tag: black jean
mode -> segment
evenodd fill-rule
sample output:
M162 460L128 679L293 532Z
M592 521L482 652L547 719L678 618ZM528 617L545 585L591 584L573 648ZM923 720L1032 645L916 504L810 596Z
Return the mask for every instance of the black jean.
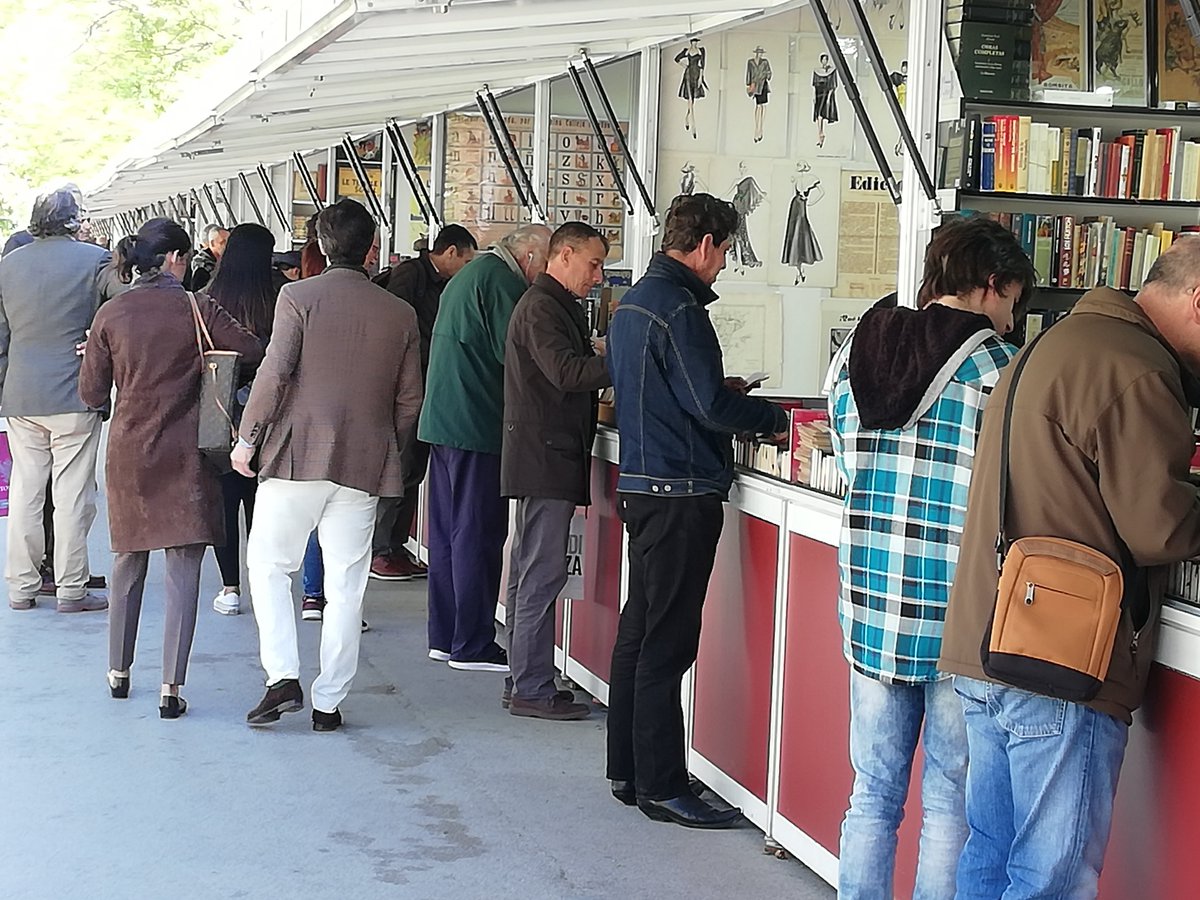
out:
M214 547L214 552L222 578L222 584L226 587L240 587L241 566L239 509L244 507L247 534L252 525L257 479L244 477L236 472L230 472L221 476L226 538L223 546Z
M401 449L401 460L404 494L402 498L381 498L378 506L376 524L372 545L373 555L392 554L402 551L409 539L419 499L419 489L428 471L431 445L416 440L414 431Z
M680 796L689 790L680 681L697 658L703 606L723 524L722 499L713 495L671 498L623 493L619 495L619 512L629 534L629 593L620 621L612 658L607 739L607 774L610 779L633 781L639 798L659 800Z

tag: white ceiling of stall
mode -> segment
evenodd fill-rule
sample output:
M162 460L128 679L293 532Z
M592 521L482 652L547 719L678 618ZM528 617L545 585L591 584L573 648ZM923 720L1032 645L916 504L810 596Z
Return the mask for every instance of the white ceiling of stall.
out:
M187 96L120 154L88 193L89 210L96 216L142 206L211 181L286 159L294 151L306 152L336 144L346 132L361 134L379 127L388 117L409 121L472 103L476 91L486 83L497 93L565 72L568 59L584 48L596 60L631 52L711 28L801 4L797 0L451 0L347 0L247 72L225 72L225 92L207 83L203 96Z

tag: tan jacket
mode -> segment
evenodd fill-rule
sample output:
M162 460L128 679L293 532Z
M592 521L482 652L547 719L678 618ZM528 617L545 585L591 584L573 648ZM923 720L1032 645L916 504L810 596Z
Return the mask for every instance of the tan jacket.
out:
M415 422L423 400L418 323L411 306L370 281L362 270L334 267L317 276L286 285L280 293L267 355L257 374L241 423L240 437L259 448L258 470L261 477L303 481L324 480L379 496L401 497L400 441Z
M1122 561L1122 540L1137 566L1146 569L1150 614L1135 643L1130 611L1123 613L1106 682L1088 706L1128 722L1142 700L1154 649L1154 635L1166 582L1166 565L1200 554L1200 497L1187 479L1194 443L1179 361L1139 306L1125 295L1104 287L1087 292L1070 314L1040 341L1017 386L1010 451L1012 480L1008 511L1009 538L1043 534L1077 541ZM940 669L986 681L980 658L981 642L994 608L998 580L996 550L1001 431L1004 405L1016 364L1007 367L986 408L976 456L957 573L947 613Z

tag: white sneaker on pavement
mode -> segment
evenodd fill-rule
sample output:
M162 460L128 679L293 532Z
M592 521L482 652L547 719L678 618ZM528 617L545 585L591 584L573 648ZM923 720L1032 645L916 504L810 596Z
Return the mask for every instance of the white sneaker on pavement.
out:
M222 591L214 598L213 605L213 609L218 613L231 616L240 614L240 594L236 592L228 592Z

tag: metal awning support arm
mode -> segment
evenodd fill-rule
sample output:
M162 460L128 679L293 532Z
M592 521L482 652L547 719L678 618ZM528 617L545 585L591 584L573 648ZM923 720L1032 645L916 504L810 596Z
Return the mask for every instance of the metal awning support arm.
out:
M294 152L292 158L297 172L300 174L302 182L312 201L319 211L325 209L325 202L320 198L316 185L308 168L299 152Z
M388 225L388 218L367 176L366 171L359 158L351 135L347 133L343 138L342 146L345 151L349 163L363 191L367 202L367 206L379 225L384 226Z
M244 173L239 172L237 177L250 204L253 212L258 224L265 226L265 221L261 209L254 196L247 178Z
M592 104L577 70L574 65L568 64L568 72L577 92L596 139L602 150L615 184L626 206L627 214L633 215L633 204L620 173Z
M276 215L289 234L293 232L291 218L285 215L284 210L266 169L263 165L259 164L257 168L257 172L262 182L268 198Z
M518 177L509 158L506 148L494 122L491 111L482 92L476 94L476 103L492 137L498 153L516 192L519 202L528 209L533 210L529 199L526 194L523 182Z
M634 159L626 137L621 127L606 91L603 86L598 71L588 56L583 53L583 65L588 74L594 89L601 102L610 125L617 139L626 163L627 169L633 179L645 206L657 228L660 224L654 202L646 186ZM617 176L617 182L622 180Z
M901 192L876 132L865 109L863 101L831 22L825 0L810 0L810 5L818 28L826 44L856 116L862 128L887 190L894 204L899 206L901 202Z
M399 124L394 120L390 120L385 129L401 168L408 182L427 225L435 225L440 229L443 223L421 178L410 149Z
M513 164L525 188L529 207L534 221L545 224L546 218L533 184L521 158L520 151L516 146L495 96L487 85L483 85L483 93L486 100L490 105L496 127L502 137L509 152Z
M224 186L220 180L215 182L218 194L225 208L229 214L231 226L236 226L239 222L238 217L234 211L231 204Z

